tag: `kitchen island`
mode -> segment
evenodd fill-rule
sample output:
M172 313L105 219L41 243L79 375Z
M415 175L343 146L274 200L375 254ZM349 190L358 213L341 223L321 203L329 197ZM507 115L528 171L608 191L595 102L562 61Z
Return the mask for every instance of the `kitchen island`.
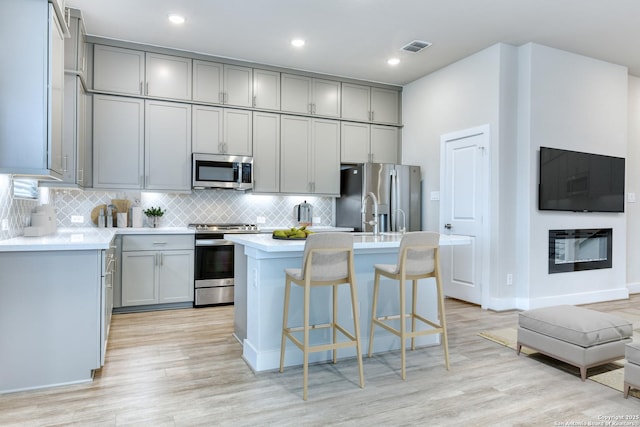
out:
M266 234L229 234L224 237L235 244L235 336L243 344L243 358L254 371L274 370L279 367L285 277L284 268L301 268L305 240L277 240ZM358 308L361 332L361 343L363 351L368 350L374 271L374 264L386 263L391 264L396 263L401 234L391 233L374 236L369 233L354 233L354 257L358 294ZM330 287L313 289L310 323L327 323L331 312ZM435 318L437 310L435 279L423 279L430 282L420 286L418 303L422 313ZM399 312L398 287L390 285L383 280L381 284L379 310L382 315ZM374 344L374 352L382 352L400 348L399 338L378 327ZM293 286L291 295L290 324L302 325L302 287ZM348 286L341 286L339 290L339 307L338 320L345 325L352 325ZM285 366L302 365L302 353L288 340ZM470 244L470 238L465 236L441 235L440 246ZM330 341L329 329L315 331L311 336L312 344ZM416 339L416 344L422 346L439 344L439 335L428 335ZM331 351L310 353L309 363L331 360ZM355 347L338 351L338 357L355 357ZM412 296L408 287L407 298Z

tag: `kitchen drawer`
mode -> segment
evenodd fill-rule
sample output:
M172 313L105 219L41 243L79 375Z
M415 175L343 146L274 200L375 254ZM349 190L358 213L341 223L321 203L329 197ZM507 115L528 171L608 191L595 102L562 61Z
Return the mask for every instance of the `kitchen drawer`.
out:
M184 235L174 235L150 234L148 235L141 235L123 236L122 249L124 251L137 251L160 250L194 250L194 237L192 234Z

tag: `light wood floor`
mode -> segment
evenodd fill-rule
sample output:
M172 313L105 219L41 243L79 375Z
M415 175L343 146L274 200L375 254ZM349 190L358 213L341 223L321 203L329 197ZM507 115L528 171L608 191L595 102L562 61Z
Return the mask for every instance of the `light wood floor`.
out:
M310 367L309 402L302 401L302 368L287 368L283 374L276 372L254 374L241 359L241 346L231 337L233 308L225 307L114 315L106 363L92 383L19 393L0 395L0 425L32 426L51 425L141 425L164 426L219 425L245 426L264 425L453 425L461 426L512 425L553 426L555 422L578 421L598 422L601 416L640 414L640 398L623 399L622 393L591 381L581 382L577 368L574 375L524 356L517 357L514 351L479 337L478 332L517 324L517 312L494 313L456 300L446 300L450 339L451 371L445 371L443 352L439 346L408 352L406 381L400 380L399 353L393 352L364 359L365 389L359 389L356 360L344 360L335 365L323 364ZM638 306L639 294L629 300L595 304L588 307L603 311Z

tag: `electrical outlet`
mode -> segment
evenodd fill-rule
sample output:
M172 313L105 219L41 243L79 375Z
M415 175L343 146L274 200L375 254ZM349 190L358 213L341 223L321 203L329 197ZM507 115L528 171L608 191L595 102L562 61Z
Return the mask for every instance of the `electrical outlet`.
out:
M510 272L508 275L507 273L506 282L507 286L509 286L513 285L513 276Z
M256 220L256 223L259 224L265 224L266 222L266 218L263 216L258 216Z
M2 231L7 231L9 230L9 226L8 219L4 218L1 222L1 227Z
M71 222L74 223L83 223L84 221L84 216L80 215L72 215L71 218Z

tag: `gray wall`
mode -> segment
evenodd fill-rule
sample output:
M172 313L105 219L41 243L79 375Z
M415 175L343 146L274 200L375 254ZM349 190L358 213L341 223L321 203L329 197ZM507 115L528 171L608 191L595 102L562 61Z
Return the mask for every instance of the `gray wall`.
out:
M538 212L537 207L537 158L540 145L627 157L627 69L623 67L535 44L529 44L519 47L497 44L405 86L403 93L403 161L414 163L419 159L424 172L425 205L423 222L428 230L439 230L439 202L429 200L430 192L439 190L440 135L487 124L491 134L490 235L490 255L484 268L490 268L489 295L483 305L492 309L527 308L563 303L577 304L626 297L627 214L583 214ZM548 230L555 228L591 228L611 226L614 230L614 265L612 269L551 275L547 274ZM513 286L507 286L506 273L513 273ZM628 159L627 170L632 170L634 159ZM640 280L640 268L633 277Z

